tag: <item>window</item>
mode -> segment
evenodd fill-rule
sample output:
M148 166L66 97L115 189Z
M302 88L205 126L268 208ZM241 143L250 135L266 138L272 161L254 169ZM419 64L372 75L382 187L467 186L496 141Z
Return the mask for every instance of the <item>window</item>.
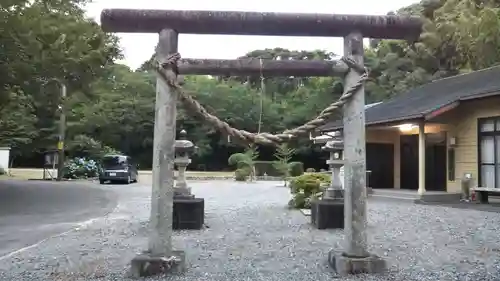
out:
M479 147L479 183L481 187L500 188L500 116L495 118L491 118L479 119L478 123L479 127L478 141Z
M455 149L453 148L449 148L448 151L448 181L455 181Z

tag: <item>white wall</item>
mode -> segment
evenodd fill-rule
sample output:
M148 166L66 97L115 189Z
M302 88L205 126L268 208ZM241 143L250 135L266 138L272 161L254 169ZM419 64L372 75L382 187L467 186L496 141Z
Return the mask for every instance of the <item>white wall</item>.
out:
M0 169L1 169L8 173L10 154L10 148L4 147L0 147Z

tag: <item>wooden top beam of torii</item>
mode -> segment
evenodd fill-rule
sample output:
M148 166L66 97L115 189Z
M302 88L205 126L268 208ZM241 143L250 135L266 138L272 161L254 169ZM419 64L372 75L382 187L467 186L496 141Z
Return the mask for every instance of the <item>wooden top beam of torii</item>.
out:
M289 13L221 11L192 11L168 10L104 9L101 14L101 24L104 31L113 32L138 33L157 33L164 29L172 29L182 34L258 35L283 36L332 37L343 37L354 31L358 31L366 38L404 39L411 40L418 38L422 27L421 19L414 17L371 15L347 15L325 14Z

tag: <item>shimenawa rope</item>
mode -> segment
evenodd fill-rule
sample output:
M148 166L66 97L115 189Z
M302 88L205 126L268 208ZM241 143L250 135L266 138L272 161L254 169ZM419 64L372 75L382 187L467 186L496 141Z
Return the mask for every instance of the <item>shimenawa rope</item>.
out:
M357 82L347 89L344 89L344 92L340 98L331 104L318 114L318 116L302 125L279 134L263 133L253 133L231 127L228 123L211 114L190 94L182 88L177 79L178 70L177 63L181 57L178 52L167 57L164 62L159 62L156 67L156 71L161 79L179 93L180 100L188 111L201 118L218 129L223 133L249 144L253 143L277 146L279 144L309 133L319 127L326 124L329 118L349 100L363 85L368 78L368 70L363 66L358 65L355 61L347 57L340 58L347 66L360 74L360 77Z

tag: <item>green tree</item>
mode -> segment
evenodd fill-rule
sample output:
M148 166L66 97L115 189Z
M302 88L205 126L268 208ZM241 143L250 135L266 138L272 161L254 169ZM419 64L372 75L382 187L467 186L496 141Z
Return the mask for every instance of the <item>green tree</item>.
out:
M275 167L282 175L282 176L285 188L287 185L287 180L290 175L290 168L289 164L293 155L297 151L293 148L289 147L287 143L284 143L277 147L275 154L274 152L274 157L278 160L274 162Z
M56 83L51 83L44 86L45 82L54 78L62 80L67 86L71 95L83 94L90 94L87 86L102 74L102 67L120 56L117 37L106 35L94 21L86 18L82 6L88 1L70 0L38 0L36 1L3 1L0 10L0 41L2 48L0 55L0 82L3 86L0 90L0 101L4 104L15 101L22 95L24 105L22 111L34 125L36 134L30 133L24 136L30 139L30 143L24 143L25 153L29 151L45 150L56 143L56 118L58 114L58 106L62 103ZM15 122L14 115L3 113L3 124L9 124ZM0 131L10 130L12 128L2 127ZM9 140L0 139L0 142L9 142ZM37 118L31 118L34 114Z

